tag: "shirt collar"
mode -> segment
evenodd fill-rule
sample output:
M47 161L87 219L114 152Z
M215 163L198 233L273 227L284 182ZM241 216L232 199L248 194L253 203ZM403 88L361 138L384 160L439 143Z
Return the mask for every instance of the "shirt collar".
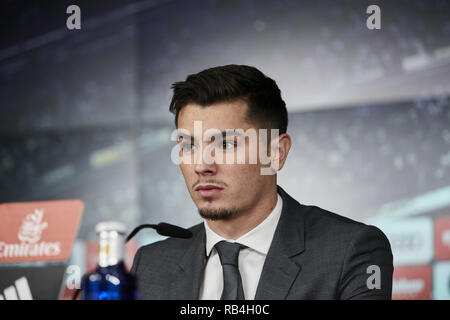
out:
M281 214L283 202L281 197L277 192L277 201L276 205L270 214L257 226L236 240L225 239L210 229L205 219L204 223L206 234L206 255L209 256L216 243L223 240L231 242L237 242L261 253L267 255L277 225Z

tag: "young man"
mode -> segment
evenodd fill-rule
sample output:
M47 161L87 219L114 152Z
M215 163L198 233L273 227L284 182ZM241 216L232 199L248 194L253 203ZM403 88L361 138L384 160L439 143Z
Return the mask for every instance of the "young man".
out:
M138 276L140 299L378 299L391 299L393 265L390 245L386 237L379 229L348 219L315 206L307 206L299 203L278 186L276 172L282 169L291 146L291 139L287 132L288 115L278 87L275 82L253 67L237 65L228 65L213 68L191 75L183 82L174 83L170 111L175 114L175 124L178 130L179 164L189 192L205 222L190 228L194 236L189 240L171 238L142 247L135 256L132 272Z

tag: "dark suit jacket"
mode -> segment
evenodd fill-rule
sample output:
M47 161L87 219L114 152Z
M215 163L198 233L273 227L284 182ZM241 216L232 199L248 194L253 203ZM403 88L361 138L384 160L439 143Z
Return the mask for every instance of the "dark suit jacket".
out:
M299 203L278 186L278 192L283 200L283 208L262 272L258 285L255 300L311 299L391 299L393 266L390 244L385 235L375 227L366 225L327 211L316 206L307 206ZM198 300L205 262L205 232L203 222L189 229L194 233L192 239L182 239L170 238L140 248L136 254L131 272L137 276L140 299L181 299ZM373 271L366 271L369 265L377 265L380 269L380 289L368 289L367 282ZM374 284L373 278L368 281Z

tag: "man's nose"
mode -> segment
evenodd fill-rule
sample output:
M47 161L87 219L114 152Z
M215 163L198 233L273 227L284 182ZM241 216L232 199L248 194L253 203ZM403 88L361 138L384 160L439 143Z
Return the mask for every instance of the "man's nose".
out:
M210 148L203 148L202 152L198 152L196 155L195 162L195 172L200 175L212 175L216 174L217 169L217 165L214 159L215 154L215 150Z

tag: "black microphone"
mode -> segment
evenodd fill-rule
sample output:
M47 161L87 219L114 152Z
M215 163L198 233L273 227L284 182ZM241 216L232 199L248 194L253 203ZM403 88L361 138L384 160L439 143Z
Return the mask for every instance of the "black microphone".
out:
M192 232L188 230L181 227L166 223L159 223L158 225L152 224L142 224L137 227L127 236L126 241L127 242L137 234L141 230L145 228L151 228L156 230L159 235L186 239L192 237Z

